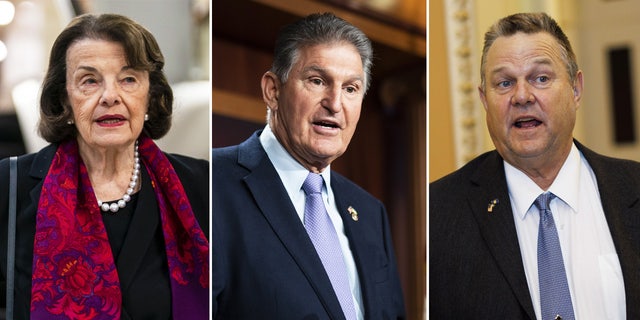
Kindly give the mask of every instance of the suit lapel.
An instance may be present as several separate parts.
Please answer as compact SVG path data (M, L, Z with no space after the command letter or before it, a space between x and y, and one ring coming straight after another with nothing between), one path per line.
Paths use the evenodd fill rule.
M41 191L44 181L44 179L48 173L52 161L55 154L57 150L58 145L51 144L41 150L37 153L31 166L29 169L29 176L34 178L40 180L34 187L30 192L30 196L36 211L38 206Z
M129 226L126 237L116 262L121 284L121 290L125 292L135 277L137 271L144 259L150 245L152 245L154 237L157 234L160 222L159 211L149 176L143 166L140 171L142 175L142 187L139 192L137 205Z
M524 269L511 205L504 171L503 160L495 151L478 169L471 179L473 186L468 198L469 205L477 222L483 237L489 250L520 303L531 319L536 319L529 291ZM490 203L495 203L490 209Z
M373 314L372 308L376 298L370 286L371 282L367 280L368 274L364 273L373 267L377 266L381 263L375 260L376 256L371 253L370 244L365 236L371 234L370 224L366 219L373 217L362 209L366 207L366 204L360 203L359 199L350 194L343 178L332 172L331 177L331 185L339 214L342 220L349 243L356 265L358 272L359 279L362 296L362 306L364 309L364 315ZM357 210L359 216L357 222L352 218L350 210ZM375 232L376 237L381 237L385 236Z
M331 319L344 319L340 305L318 255L292 204L276 170L271 163L259 142L258 135L254 136L239 146L239 163L252 171L244 178L245 182L261 212L272 228L275 234L280 240L308 280Z
M612 165L610 160L591 151L580 144L576 140L576 144L587 160L596 176L603 209L618 256L623 274L625 290L627 311L627 318L632 319L640 318L640 310L637 306L637 302L640 301L640 261L640 235L637 230L640 230L640 186L627 171L621 172L618 166Z

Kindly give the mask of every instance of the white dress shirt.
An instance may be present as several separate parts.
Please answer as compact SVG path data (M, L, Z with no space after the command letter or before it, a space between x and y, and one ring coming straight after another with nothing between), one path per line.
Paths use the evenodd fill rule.
M304 223L305 194L301 187L308 175L309 171L305 168L290 155L279 142L267 124L260 136L260 141L268 156L275 168L295 208L302 223ZM349 283L355 308L357 319L361 320L364 318L361 291L359 278L352 252L349 245L349 240L345 234L343 222L338 212L330 182L330 165L321 174L324 181L322 193L325 206L336 231L338 236L341 248L347 269L349 279Z
M551 201L550 206L557 228L576 319L626 319L624 286L621 268L601 203L596 178L590 166L574 144L569 155L551 186L548 190L543 190L521 171L504 162L508 188L523 262L530 293L537 318L541 320L541 314L537 261L537 241L539 221L538 209L533 205L536 198L545 191L553 192L557 197Z

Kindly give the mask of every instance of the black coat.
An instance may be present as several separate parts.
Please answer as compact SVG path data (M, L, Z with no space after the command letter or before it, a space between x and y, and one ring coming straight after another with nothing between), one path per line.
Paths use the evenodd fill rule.
M142 170L142 188L138 195L138 202L116 265L120 279L123 298L123 306L122 319L136 319L150 316L155 319L170 318L170 293L168 269L162 232L156 200L146 170ZM32 262L37 208L43 183L58 145L49 145L38 152L22 156L18 158L17 224L14 315L16 319L28 319L31 295ZM209 165L208 161L176 155L167 154L183 185L197 219L205 235L209 237ZM4 296L7 260L7 238L9 171L9 158L0 161L0 196L0 226L0 268L1 280L0 289ZM0 302L4 305L5 299Z

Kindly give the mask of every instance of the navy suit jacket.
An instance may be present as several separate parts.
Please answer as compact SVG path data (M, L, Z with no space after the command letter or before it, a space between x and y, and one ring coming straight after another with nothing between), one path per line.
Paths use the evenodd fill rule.
M431 184L429 195L429 292L430 316L435 319L535 319L535 314L528 287L520 250L504 171L503 158L494 150L478 157L459 170ZM609 158L595 153L576 142L578 147L595 173L601 200L604 211L622 269L626 295L627 319L640 319L640 221L640 164L633 161ZM493 199L498 199L498 204L488 213L488 206Z
M332 289L330 281L312 244L276 171L260 143L259 131L241 145L213 150L212 162L213 178L213 229L212 233L213 277L213 319L297 319L344 319L338 300ZM365 191L333 171L331 184L359 274L366 319L404 319L405 315L402 295L386 212L383 204ZM350 205L359 212L359 220L354 222L347 210Z

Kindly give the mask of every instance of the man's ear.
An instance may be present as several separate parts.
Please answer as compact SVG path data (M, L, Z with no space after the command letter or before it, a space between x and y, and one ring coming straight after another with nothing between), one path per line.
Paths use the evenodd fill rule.
M579 70L576 75L575 78L574 82L573 87L574 100L579 104L582 95L583 89L583 74L581 70Z
M487 105L486 96L482 86L479 86L478 89L479 96L482 103L485 109L485 112L487 109Z
M270 71L267 71L262 77L261 84L263 99L268 108L273 111L278 109L278 98L281 85L277 75Z

